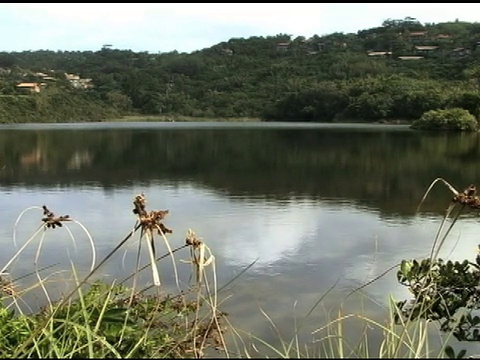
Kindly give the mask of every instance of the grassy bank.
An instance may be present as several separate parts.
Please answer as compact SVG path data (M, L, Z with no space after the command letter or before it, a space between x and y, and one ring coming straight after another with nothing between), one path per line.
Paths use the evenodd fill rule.
M115 119L110 119L105 121L122 122L203 122L207 121L218 122L260 122L265 121L260 118L246 117L232 117L228 118L210 117L206 118L202 117L195 117L179 115L128 115ZM407 125L411 124L411 121L402 119L396 119L375 121L360 119L342 118L340 119L336 119L331 123L338 123L347 124L351 123L366 124L380 124Z
M177 115L128 115L122 117L118 119L109 120L107 121L124 122L203 122L207 121L222 122L259 122L262 120L259 118L237 117L233 118L206 118L196 117Z

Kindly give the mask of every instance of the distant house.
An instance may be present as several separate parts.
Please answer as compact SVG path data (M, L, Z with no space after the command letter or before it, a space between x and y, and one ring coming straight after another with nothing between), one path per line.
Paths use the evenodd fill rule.
M84 89L93 88L94 86L92 82L92 79L88 78L84 79L80 79L77 81L72 82L72 86L76 87L74 88L79 88Z
M403 60L417 60L424 59L424 57L422 56L399 56L398 59Z
M419 51L430 51L437 50L438 48L438 46L432 46L422 45L421 45L414 46L414 48Z
M442 40L451 39L452 37L451 35L447 34L439 34L435 37L438 39Z
M38 72L34 74L34 76L42 78L42 80L55 81L57 80L53 77L47 74L40 72ZM52 70L51 72L53 72Z
M80 78L80 76L75 74L71 74L65 73L65 78L70 81L79 80Z
M368 56L373 57L384 57L392 55L392 52L390 51L368 51L367 54Z
M288 42L279 42L281 43L277 43L276 47L277 51L287 51L289 49L290 43Z
M429 55L435 52L439 47L440 46L421 45L416 45L415 47L414 45L415 53L415 54L420 55Z
M320 42L322 43L317 43L317 47L318 51L323 51L325 49L326 45L324 42Z
M94 87L93 82L92 84L92 79L88 78L86 79L82 79L79 75L64 73L65 77L70 83L74 88L85 89Z
M409 31L408 36L411 42L416 43L422 42L426 38L427 32L428 31L413 31L415 32L410 32Z
M454 49L453 50L451 54L452 56L457 57L462 57L470 54L471 52L471 50L463 47L459 47Z
M19 89L24 89L34 93L39 93L41 90L42 83L29 83L23 82L25 83L20 83L15 86Z

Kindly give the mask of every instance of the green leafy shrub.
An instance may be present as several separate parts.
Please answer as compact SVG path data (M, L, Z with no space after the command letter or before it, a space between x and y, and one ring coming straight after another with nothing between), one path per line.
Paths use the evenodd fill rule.
M461 213L465 208L475 210L480 209L480 198L477 194L477 187L473 184L469 185L464 191L460 192L442 178L438 178L432 182L421 202L423 202L435 183L442 181L454 195L444 217L444 222L449 216L453 218L451 225L440 237L443 221L434 241L430 257L419 260L403 260L397 273L397 279L399 283L407 287L413 295L413 299L400 301L396 305L395 322L399 324L415 321L419 319L438 322L440 325L439 329L446 334L452 335L459 341L480 341L480 286L480 245L474 262L466 260L460 261L444 260L438 257L439 252L446 238L453 226L458 220ZM456 354L450 345L445 344L445 355L450 358L463 358L467 351L463 349Z
M478 290L478 284L480 280L480 255L477 255L475 262L466 261L455 261L439 259L433 261L429 259L402 261L400 269L397 274L397 278L400 284L407 286L415 297L413 302L401 301L397 303L398 308L403 316L412 320L423 318L440 321L440 329L446 333L450 332L460 341L480 341L480 317L472 313L479 309Z
M467 110L460 108L451 108L449 109L431 110L426 112L417 120L412 123L411 128L422 130L446 130L469 131L478 131L478 123L475 117Z

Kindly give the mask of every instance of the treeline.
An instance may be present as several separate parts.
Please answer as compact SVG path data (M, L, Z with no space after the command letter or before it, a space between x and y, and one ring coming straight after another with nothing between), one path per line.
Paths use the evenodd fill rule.
M295 93L285 96L263 113L264 118L270 120L278 120L328 122L339 120L368 120L372 121L391 120L414 120L420 118L422 114L430 110L459 107L469 111L473 115L480 116L480 93L475 87L459 82L445 82L433 80L417 80L397 75L369 77L344 81L319 82L311 86L306 86L300 89Z
M372 121L394 119L415 120L425 111L449 107L462 107L478 117L480 67L480 24L457 21L437 24L423 24L411 17L400 20L386 20L381 26L351 34L336 33L323 36L316 35L309 39L282 34L275 36L231 39L208 48L190 53L169 52L156 54L115 49L105 46L99 51L70 52L41 50L0 54L0 122L30 121L95 120L130 114L161 115L179 115L210 118L251 117L267 120L310 121L331 121L354 119ZM48 74L51 79L40 93L26 96L36 100L14 100L10 96L18 96L17 83L28 81L40 81L38 73ZM92 78L93 89L71 91L64 73L77 74L83 78ZM63 106L63 111L56 112L56 106ZM62 101L62 93L68 93ZM406 55L411 60L402 60Z

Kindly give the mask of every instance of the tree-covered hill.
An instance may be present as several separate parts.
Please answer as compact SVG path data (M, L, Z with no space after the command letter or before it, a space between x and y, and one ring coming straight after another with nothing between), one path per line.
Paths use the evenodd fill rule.
M130 114L161 115L180 115L200 117L253 117L268 120L302 121L379 120L415 120L428 110L457 107L466 109L478 118L480 106L480 24L458 21L434 24L423 24L418 20L408 17L402 20L386 19L381 26L348 34L336 33L308 38L282 34L264 37L234 38L205 49L189 53L168 52L155 54L116 49L106 46L98 51L71 52L46 50L0 53L0 122L45 121L95 121ZM34 92L17 87L21 83L40 84Z

